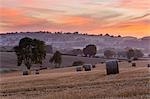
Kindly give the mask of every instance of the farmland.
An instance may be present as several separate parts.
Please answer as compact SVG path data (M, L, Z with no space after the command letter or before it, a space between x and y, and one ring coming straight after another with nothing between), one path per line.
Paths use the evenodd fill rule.
M16 53L10 52L0 52L0 57L1 67L4 68L18 68L17 65L17 58L15 54ZM82 57L72 56L67 56L63 55L62 58L62 62L61 67L71 66L74 61L80 60L85 62L86 63L90 63L94 64L102 61L105 59L93 58ZM49 62L51 56L52 58L52 55L51 54L47 54L46 57L46 58L43 62L43 66L52 67L52 66Z
M136 61L137 66L136 67L132 67L130 63L124 62L119 62L119 65L120 73L115 75L106 75L106 73L105 64L98 64L97 63L96 68L92 69L92 71L85 71L77 72L75 71L75 67L70 67L55 69L42 70L39 75L35 75L33 70L32 75L26 76L22 76L20 72L21 71L17 71L9 73L5 73L1 74L0 87L1 85L0 93L0 97L3 99L148 99L150 96L149 97L150 91L149 79L150 73L149 75L150 70L148 69L147 65L149 62L149 60L143 60L141 61Z

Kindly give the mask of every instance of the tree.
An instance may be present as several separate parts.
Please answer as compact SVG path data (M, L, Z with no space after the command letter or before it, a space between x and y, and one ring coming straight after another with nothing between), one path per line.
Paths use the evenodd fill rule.
M106 36L111 36L108 34L108 33L104 35Z
M85 56L86 58L88 55L88 50L85 48L83 48L83 53Z
M143 52L141 50L137 49L130 49L125 53L127 54L127 58L130 59L132 58L137 59L144 56Z
M59 67L60 67L62 60L61 53L58 51L56 51L53 56L49 61L50 63L54 63L56 68Z
M110 58L115 55L115 52L111 50L105 50L104 52L104 56L106 56L106 58Z
M42 41L36 39L32 39L27 37L24 38L22 38L19 43L19 45L14 47L14 51L15 51L17 56L17 60L18 66L21 66L22 63L25 64L25 65L29 71L33 63L34 64L42 64L42 60L45 59L46 53L45 47L45 43Z
M87 45L84 49L83 47L83 53L87 58L87 56L92 57L93 56L94 57L96 55L97 51L97 49L95 45L89 44L91 45Z
M118 37L121 37L121 35L118 35Z
M103 34L99 34L99 36L103 36Z
M141 50L137 49L135 49L134 52L134 58L138 59L139 58L144 56L143 52Z
M134 50L133 49L129 49L126 53L127 54L127 58L130 59L133 57L134 57Z
M45 59L46 53L46 47L44 42L36 39L33 39L32 44L33 45L32 48L32 59L33 63L37 64L39 64L37 63L42 64L42 60Z

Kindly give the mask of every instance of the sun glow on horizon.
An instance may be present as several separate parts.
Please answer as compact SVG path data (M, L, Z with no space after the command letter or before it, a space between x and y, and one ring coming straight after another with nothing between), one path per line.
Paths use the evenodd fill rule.
M17 0L0 0L0 33L4 32L27 31L40 31L38 30L44 31L42 30L49 31L58 31L73 32L78 31L84 33L109 33L115 35L119 34L125 36L137 36L135 37L149 36L150 34L150 1L148 0L106 0L71 0Z

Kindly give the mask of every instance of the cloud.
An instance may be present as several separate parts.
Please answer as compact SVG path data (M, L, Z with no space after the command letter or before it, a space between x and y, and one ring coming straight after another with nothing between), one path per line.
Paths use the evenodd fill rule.
M129 20L139 20L140 18L140 20L145 18L148 17L150 18L150 13L147 13L141 16L136 17Z
M49 14L53 13L57 14L55 13L61 13L61 14L66 12L62 10L59 10L47 8L33 7L22 7L23 10L34 12L45 13L51 13Z
M119 5L123 7L137 9L145 9L143 10L147 9L150 9L149 7L150 3L150 1L148 0L119 0Z
M149 7L150 4L149 0L91 0L60 0L12 0L0 0L2 2L0 5L0 32L15 31L34 31L39 30L60 31L77 31L91 33L89 32L100 33L121 33L124 35L142 35L141 32L144 35L148 35L149 31L150 20Z
M150 22L146 21L129 21L127 22L123 22L119 23L106 27L93 29L91 32L97 33L101 32L102 33L108 33L113 34L115 35L120 34L125 36L130 34L132 36L140 37L145 35L149 35L150 33L150 27L149 29L150 25Z
M26 15L25 12L19 9L11 8L0 8L1 13L0 18L1 16L1 22L0 20L1 25L0 28L1 26L1 31L4 30L8 30L6 29L10 30L15 31L13 30L17 31L19 28L23 30L24 29L30 30L33 26L35 29L35 27L40 29L43 25L48 23L49 22L45 19L40 18L36 18L29 16Z

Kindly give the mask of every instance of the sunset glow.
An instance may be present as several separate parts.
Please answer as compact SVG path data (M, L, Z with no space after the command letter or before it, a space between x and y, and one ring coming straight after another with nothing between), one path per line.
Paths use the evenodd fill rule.
M6 32L25 31L59 31L68 32L66 31L73 32L78 31L84 33L89 33L98 34L102 33L106 34L107 33L115 35L132 36L141 37L150 35L150 0L0 0L0 32L2 33Z

